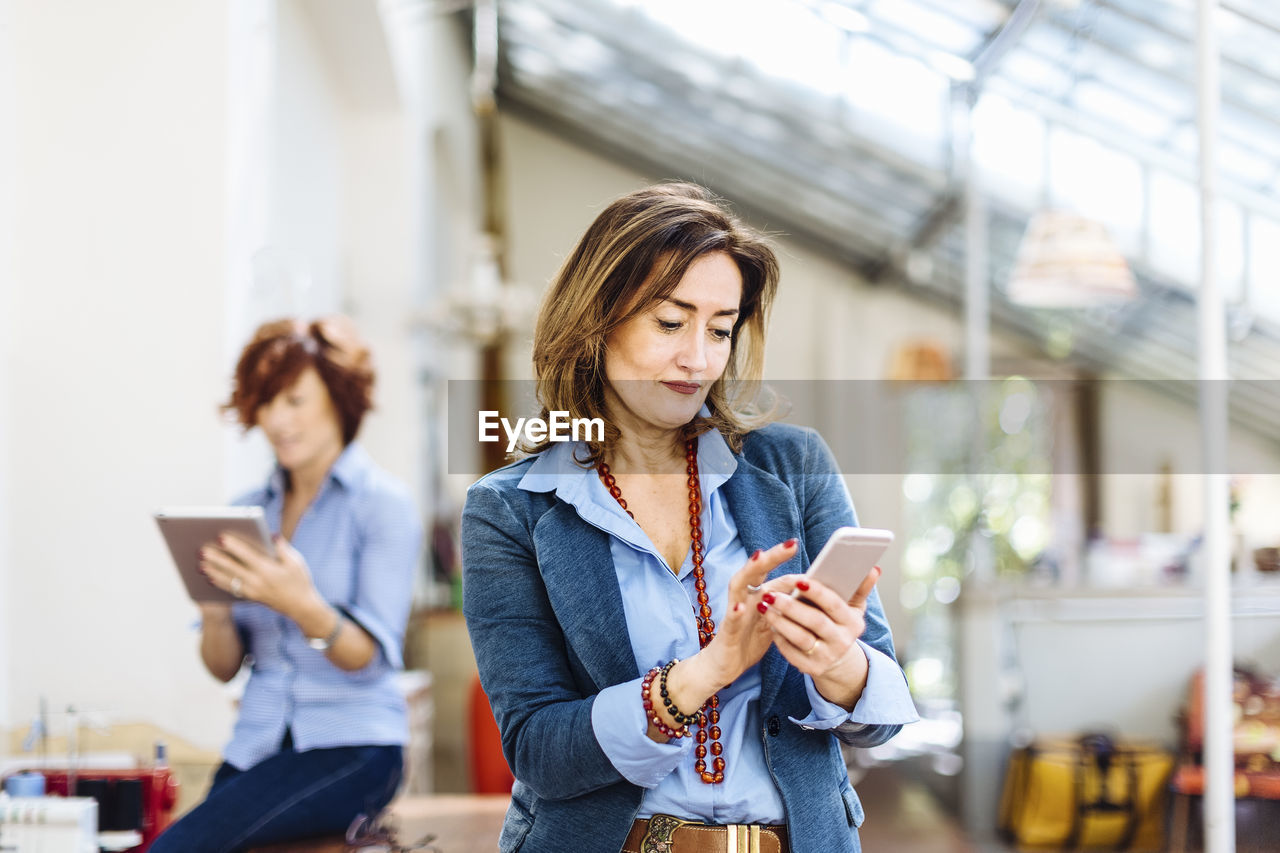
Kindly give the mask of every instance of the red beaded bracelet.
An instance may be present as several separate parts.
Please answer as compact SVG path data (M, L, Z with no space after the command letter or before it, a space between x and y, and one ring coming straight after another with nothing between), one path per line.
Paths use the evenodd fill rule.
M653 682L660 672L664 671L664 667L654 666L645 676L642 682L641 689L642 700L644 709L650 721L665 736L671 740L690 736L689 726L686 722L680 729L673 728L664 722L655 707L651 695L651 689ZM675 661L667 664L667 668L673 665Z

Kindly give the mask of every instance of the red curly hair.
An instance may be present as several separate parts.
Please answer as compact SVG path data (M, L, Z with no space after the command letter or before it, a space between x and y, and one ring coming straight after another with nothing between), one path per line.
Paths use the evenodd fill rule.
M365 415L372 407L372 391L375 379L370 352L348 318L335 315L307 321L289 318L270 321L260 326L242 352L237 363L231 397L221 408L234 416L246 431L257 426L257 410L293 384L307 367L314 367L327 388L340 421L344 446L353 440Z

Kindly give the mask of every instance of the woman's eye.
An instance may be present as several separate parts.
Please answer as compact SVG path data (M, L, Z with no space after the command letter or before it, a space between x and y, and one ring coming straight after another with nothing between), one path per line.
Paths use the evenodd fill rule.
M671 332L676 331L681 328L682 323L677 321L667 321L659 319L657 322L660 329L664 331Z
M296 395L292 395L286 398L288 404L294 406L298 406L302 405L305 401L303 397Z
M732 338L732 329L722 329L714 328L710 330L710 334L718 341L726 341Z

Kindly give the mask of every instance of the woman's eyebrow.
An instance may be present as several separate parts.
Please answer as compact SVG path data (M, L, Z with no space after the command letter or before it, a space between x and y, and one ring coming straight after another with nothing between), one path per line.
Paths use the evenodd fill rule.
M687 302L670 297L666 297L663 301L668 302L684 310L694 313L697 311L697 306ZM735 308L727 308L719 311L715 312L713 316L735 316L739 314L739 309Z

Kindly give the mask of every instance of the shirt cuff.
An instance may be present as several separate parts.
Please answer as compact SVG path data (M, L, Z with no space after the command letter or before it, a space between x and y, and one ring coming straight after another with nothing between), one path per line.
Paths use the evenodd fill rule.
M846 732L855 731L868 725L899 725L919 721L903 672L896 662L887 655L858 639L858 644L867 657L869 667L866 686L851 712L823 698L816 688L811 677L805 674L804 679L812 710L804 719L791 718L794 723L806 728L827 730L839 727Z
M647 736L648 722L641 700L641 677L630 681L608 687L598 693L592 705L591 716L594 735L601 748L618 772L631 783L646 789L653 789L674 770L691 746L692 738L681 738L665 743L655 742Z
M335 604L331 602L331 606L364 629L377 643L381 649L384 657L393 670L403 670L403 662L401 644L392 632L386 628L378 618L373 614L353 605Z

